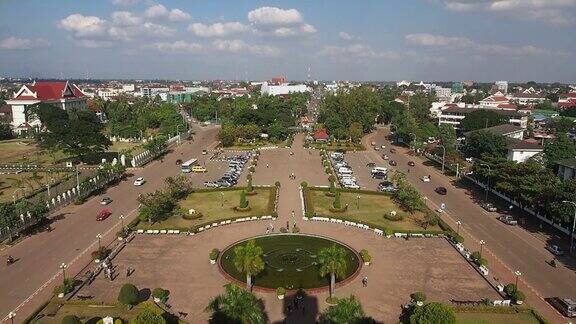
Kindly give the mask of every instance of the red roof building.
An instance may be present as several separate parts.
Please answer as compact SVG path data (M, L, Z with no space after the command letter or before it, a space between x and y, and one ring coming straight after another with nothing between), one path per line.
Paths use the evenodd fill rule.
M18 133L23 130L33 127L40 126L40 121L36 120L29 120L26 114L27 107L40 103L46 103L65 110L74 109L83 109L87 107L86 103L87 97L77 86L66 81L36 81L31 84L23 85L14 95L12 99L6 101L7 104L11 106L12 112L12 126L14 131Z
M276 85L281 85L286 83L287 81L285 77L283 76L276 76L278 77L273 77L271 80L271 84Z
M313 133L312 138L316 141L327 141L329 138L329 136L326 130L327 129L321 129L317 130Z

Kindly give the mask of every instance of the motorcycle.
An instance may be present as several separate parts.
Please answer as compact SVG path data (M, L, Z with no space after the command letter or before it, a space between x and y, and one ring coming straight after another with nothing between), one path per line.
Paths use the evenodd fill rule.
M12 256L8 256L6 262L7 265L10 265L14 263L15 261L13 257Z

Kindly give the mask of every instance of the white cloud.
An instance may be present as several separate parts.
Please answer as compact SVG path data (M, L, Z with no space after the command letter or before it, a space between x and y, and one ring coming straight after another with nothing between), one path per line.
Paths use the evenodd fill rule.
M247 52L257 55L262 56L276 56L280 54L280 51L276 48L271 46L265 45L251 45L241 40L215 40L213 43L214 48L221 51L232 52L232 53Z
M143 14L148 18L163 18L167 19L171 21L185 21L190 19L191 17L189 14L179 9L173 9L169 10L164 6L160 4L149 6Z
M112 4L114 5L121 6L130 6L135 4L139 2L139 0L112 0Z
M12 37L8 37L0 41L0 49L13 50L24 50L36 48L49 47L51 44L46 40L41 38L33 39Z
M571 25L576 23L576 16L574 8L576 8L576 0L444 0L444 6L449 10L457 12L485 12L502 14L517 18L538 21L552 25Z
M291 27L281 27L274 30L273 29L272 35L279 37L288 37L300 35L311 34L316 32L316 30L314 26L307 24L303 24L303 25Z
M398 53L391 51L377 51L373 49L369 45L359 44L353 44L346 46L325 46L319 53L319 55L332 57L332 58L345 60L354 59L358 60L379 59L397 59L400 57Z
M139 25L142 23L142 19L133 14L133 13L125 11L116 11L112 13L111 17L114 24L121 26L130 26Z
M251 23L259 25L287 25L298 24L303 22L302 16L298 10L294 9L283 9L275 7L261 7L248 12L248 19Z
M481 53L507 55L523 56L526 55L547 55L553 53L549 50L529 45L519 47L515 47L507 45L476 42L466 37L453 37L423 33L417 34L409 34L405 36L406 43L410 45L429 47L436 47L445 49L476 52L474 54Z
M202 37L224 37L235 34L245 32L250 29L245 25L239 22L227 22L223 23L215 23L211 25L207 25L202 23L194 23L189 26L188 30L197 36Z
M196 53L202 51L204 47L200 44L196 43L192 43L179 40L181 41L170 42L172 43L165 42L161 42L153 43L150 47L158 51L165 53Z
M94 16L86 16L79 14L72 14L58 22L58 26L63 29L73 33L74 37L80 38L87 37L100 36L104 34L106 30L105 25L106 21L98 17Z
M349 41L355 39L353 38L355 37L350 34L346 32L343 32L343 31L338 34L341 39Z

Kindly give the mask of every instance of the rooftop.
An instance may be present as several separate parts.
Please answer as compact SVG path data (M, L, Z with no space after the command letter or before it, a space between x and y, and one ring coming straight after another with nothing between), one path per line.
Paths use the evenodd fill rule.
M485 131L491 133L495 135L500 135L505 136L514 133L522 131L523 133L523 128L521 127L509 124L504 124L477 130L464 133L465 136L467 136L471 133L479 131Z

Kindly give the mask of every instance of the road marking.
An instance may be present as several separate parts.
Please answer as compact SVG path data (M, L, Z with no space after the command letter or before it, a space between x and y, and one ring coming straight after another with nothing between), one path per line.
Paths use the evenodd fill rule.
M30 295L15 308L11 312L17 313L18 310L29 302L33 298L43 290L50 284L58 277L63 273L61 271L57 271L52 277L45 282L35 291ZM92 243L67 264L69 267L77 261L81 257L85 254L97 244L99 240L97 240ZM103 238L107 236L110 232L123 222L123 220L120 220L107 230L102 236ZM139 208L135 208L126 214L128 216L132 215ZM9 318L7 314L1 321L4 322L8 321Z

